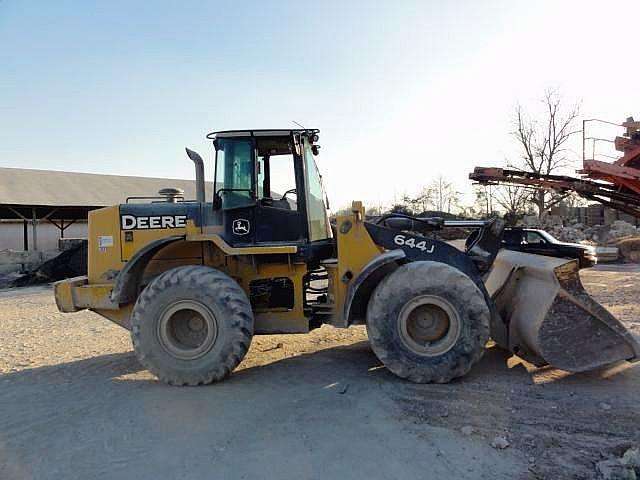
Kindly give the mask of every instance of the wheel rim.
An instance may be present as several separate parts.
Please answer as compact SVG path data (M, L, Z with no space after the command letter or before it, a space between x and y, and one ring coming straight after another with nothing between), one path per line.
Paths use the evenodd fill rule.
M202 357L211 349L215 342L217 335L217 322L215 316L208 307L198 302L187 300L171 303L162 313L158 325L157 335L161 345L167 353L178 359L191 360Z
M414 353L424 356L436 356L444 354L454 346L460 336L461 324L460 317L452 304L443 298L429 295L425 295L410 300L402 309L399 316L399 331L402 342Z

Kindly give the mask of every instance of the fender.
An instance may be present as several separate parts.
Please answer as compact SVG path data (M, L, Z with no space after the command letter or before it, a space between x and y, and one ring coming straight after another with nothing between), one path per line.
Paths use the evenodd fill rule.
M405 262L416 261L433 261L445 263L463 272L475 283L483 294L490 311L492 330L494 332L498 331L498 327L503 327L503 321L498 313L494 302L488 293L479 269L474 260L474 255L463 252L445 242L399 231L365 222L365 226L372 239L376 244L392 251L398 251L392 249L399 249L404 252L406 258ZM497 222L492 224L488 235L485 240L476 238L471 246L472 247L483 241L483 245L477 257L481 257L480 265L483 269L491 267L499 249L503 225Z
M354 282L351 283L348 289L344 307L344 319L347 325L351 325L355 323L364 323L366 314L367 305L371 294L382 278L394 271L402 264L407 262L406 255L404 251L400 249L396 249L384 253L376 257L366 264Z
M459 250L443 241L372 224L365 221L365 226L374 243L388 250L401 249L405 254L408 261L434 261L448 264L464 273L469 277L483 290L484 286L480 273L478 269L468 254Z
M145 269L149 261L159 251L166 246L177 241L184 240L185 236L171 236L158 239L151 242L135 253L122 270L118 273L110 297L113 302L119 305L130 303L136 299L137 295L137 289Z

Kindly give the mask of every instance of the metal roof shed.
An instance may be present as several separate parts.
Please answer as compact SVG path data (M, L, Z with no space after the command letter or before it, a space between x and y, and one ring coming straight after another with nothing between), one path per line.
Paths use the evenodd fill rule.
M37 227L40 222L47 221L56 226L60 231L60 236L64 238L64 230L78 220L86 220L89 211L107 206L123 203L130 196L157 197L159 189L170 187L184 189L186 199L195 198L195 182L190 180L109 175L0 167L0 219L23 219L25 232L24 248L28 251L27 226L31 223L33 243L32 249L37 250ZM207 197L212 198L212 185L207 183Z

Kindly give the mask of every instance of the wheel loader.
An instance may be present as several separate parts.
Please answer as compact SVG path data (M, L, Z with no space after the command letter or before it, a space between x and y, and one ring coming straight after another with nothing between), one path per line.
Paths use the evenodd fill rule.
M580 283L577 261L543 257L500 249L503 226L500 221L451 221L391 214L369 219L361 202L354 201L350 211L330 223L324 188L314 158L319 152L317 129L220 131L207 134L215 149L214 192L207 199L204 162L196 152L186 149L195 166L196 199L185 199L182 191L167 188L155 199L128 198L125 204L95 210L89 213L88 275L58 282L54 287L57 306L62 313L89 309L129 330L135 353L141 364L160 379L174 385L206 384L224 379L244 359L254 334L305 333L326 324L341 328L365 324L373 351L388 370L415 383L446 382L466 374L481 357L489 339L535 365L549 364L575 373L640 356L640 345L614 317L587 294ZM474 229L464 249L439 240L438 231L454 227Z

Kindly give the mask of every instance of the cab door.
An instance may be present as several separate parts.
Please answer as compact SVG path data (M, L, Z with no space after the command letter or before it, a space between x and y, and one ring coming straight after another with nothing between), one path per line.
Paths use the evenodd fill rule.
M294 150L291 137L277 139L265 139L257 138L257 161L256 165L257 177L257 194L258 200L255 217L256 223L256 243L268 244L273 243L293 243L304 242L306 238L306 230L298 196L298 192L304 191L304 187L300 181L300 159Z
M252 138L221 138L216 140L216 162L215 181L216 197L220 199L222 222L224 229L223 236L228 243L234 246L253 245L256 238L255 219L256 201L254 189L255 182L254 165L254 142Z

